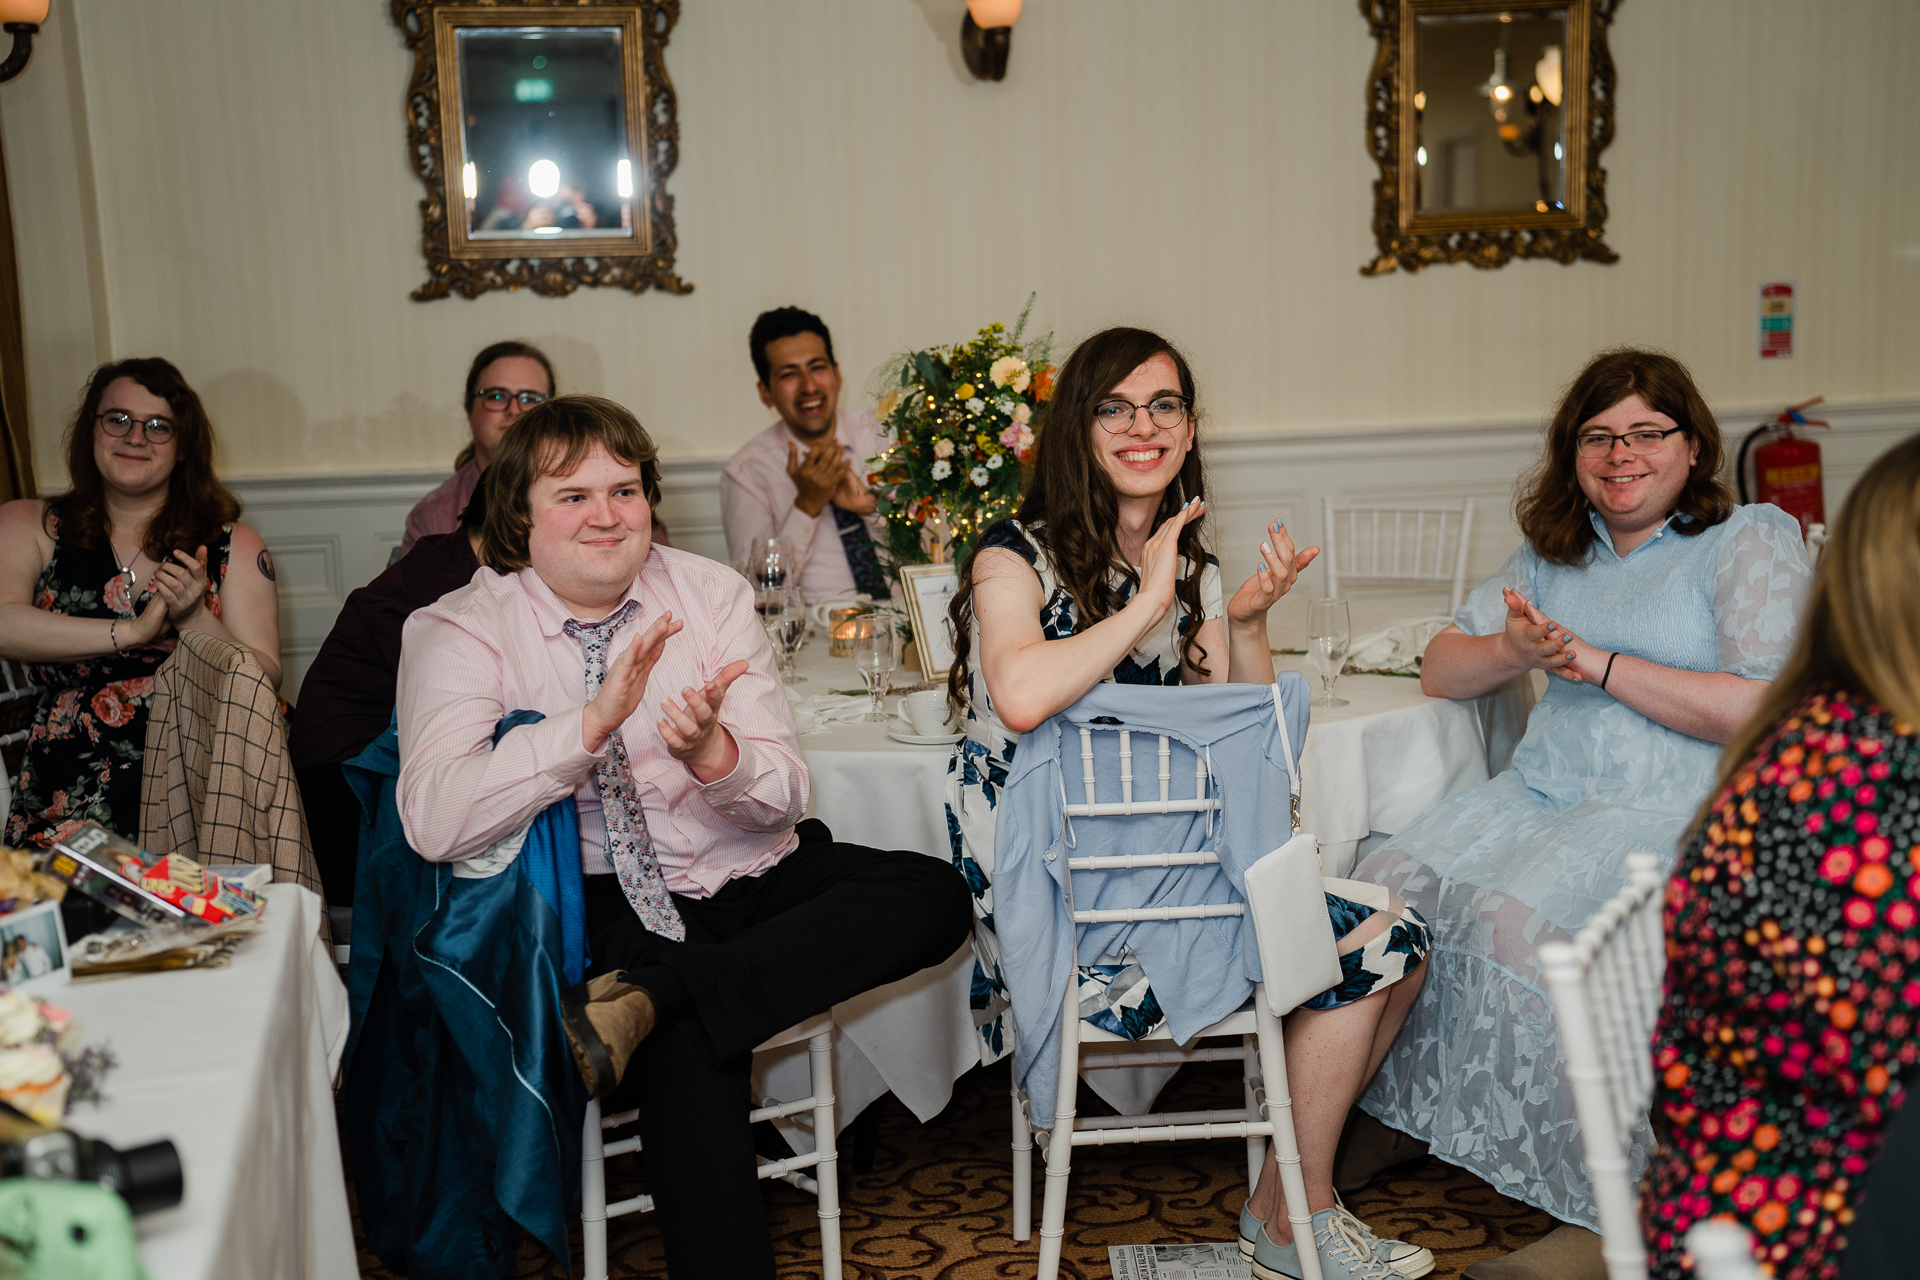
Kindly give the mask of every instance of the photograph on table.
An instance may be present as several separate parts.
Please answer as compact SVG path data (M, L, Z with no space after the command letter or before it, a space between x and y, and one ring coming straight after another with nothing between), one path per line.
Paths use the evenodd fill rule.
M71 977L66 941L58 902L48 901L0 917L0 983L12 990L37 994L68 983Z
M906 600L906 608L917 648L919 666L925 679L938 682L946 679L953 662L955 648L948 611L957 583L957 565L950 563L900 566L899 572Z

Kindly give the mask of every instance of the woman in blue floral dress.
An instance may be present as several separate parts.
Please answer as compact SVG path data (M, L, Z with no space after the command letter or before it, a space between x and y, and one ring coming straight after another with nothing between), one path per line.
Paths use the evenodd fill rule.
M45 848L87 820L137 839L142 761L153 673L175 648L179 631L201 630L249 648L273 681L279 678L277 597L271 560L258 533L234 522L241 504L212 474L212 430L197 396L170 362L152 358L120 361L95 371L66 439L71 489L53 500L19 500L0 507L0 656L25 663L30 680L43 686L13 794L5 834L8 845Z
M1390 1126L1426 1140L1433 1153L1571 1224L1518 1254L1474 1265L1477 1277L1565 1276L1600 1267L1596 1218L1556 1026L1535 957L1542 942L1571 937L1626 883L1626 856L1644 848L1668 857L1712 785L1720 748L1750 716L1787 657L1811 574L1797 523L1773 506L1735 506L1718 478L1723 453L1715 419L1683 366L1666 355L1622 349L1599 356L1573 382L1548 427L1543 458L1517 505L1525 543L1427 648L1422 683L1429 695L1473 698L1535 668L1551 674L1509 770L1428 810L1364 860L1354 873L1404 896L1433 927L1431 974L1406 1026L1360 1105ZM1644 1159L1644 1129L1634 1159Z
M1220 566L1201 541L1205 508L1191 372L1167 341L1138 329L1111 329L1086 340L1063 365L1041 430L1034 470L1016 519L992 526L963 570L951 609L957 643L950 693L965 712L966 734L948 766L947 814L954 859L973 887L977 912L975 1002L985 1061L1009 1052L992 901L995 807L1020 734L1073 704L1100 682L1171 685L1211 681L1270 683L1274 678L1266 615L1319 552L1299 551L1278 521L1259 550L1257 571L1224 603ZM1286 1022L1289 1075L1316 1242L1327 1279L1424 1275L1434 1264L1429 1250L1380 1239L1335 1204L1330 1178L1333 1152L1347 1111L1414 1000L1426 946L1426 928L1412 912L1378 911L1328 895L1346 977ZM1136 1039L1164 1021L1146 972L1129 951L1079 971L1082 1016L1107 1030ZM1243 1248L1260 1277L1297 1276L1299 1264L1271 1156L1240 1223Z

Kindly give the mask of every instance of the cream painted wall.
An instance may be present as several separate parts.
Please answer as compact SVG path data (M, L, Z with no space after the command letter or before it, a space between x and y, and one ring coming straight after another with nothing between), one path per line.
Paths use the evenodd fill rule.
M22 269L37 467L57 487L60 420L95 359L159 351L177 360L211 403L232 477L388 472L444 467L464 435L457 390L470 352L499 336L526 336L552 352L567 388L605 392L635 407L673 459L719 458L764 424L743 345L755 312L790 300L820 311L834 327L851 389L897 347L960 338L1039 292L1036 319L1066 340L1121 320L1160 327L1192 351L1215 431L1235 435L1537 419L1586 354L1612 342L1658 342L1687 359L1721 408L1772 406L1815 393L1854 404L1920 397L1920 14L1912 0L1628 0L1613 31L1622 107L1607 164L1616 266L1520 263L1491 274L1460 267L1368 280L1372 165L1361 148L1361 87L1373 50L1355 5L1334 0L1030 0L1003 84L971 82L957 60L960 0L688 0L666 55L681 101L682 161L672 181L688 297L584 292L564 301L512 294L416 304L419 185L405 163L400 106L410 63L382 0L57 0L31 67L0 94ZM1799 282L1799 355L1778 365L1756 359L1756 284L1776 277Z

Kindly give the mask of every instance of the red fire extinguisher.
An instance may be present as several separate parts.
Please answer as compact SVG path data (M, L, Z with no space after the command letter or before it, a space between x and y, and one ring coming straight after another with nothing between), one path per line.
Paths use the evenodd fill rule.
M1795 434L1795 427L1830 427L1826 421L1806 418L1803 411L1823 401L1821 396L1784 409L1775 420L1757 428L1743 440L1735 470L1741 502L1772 503L1798 520L1804 536L1810 525L1825 523L1820 446L1810 438ZM1755 449L1755 442L1764 436L1768 438ZM1751 472L1748 466L1749 450L1752 455ZM1749 498L1749 474L1753 481Z

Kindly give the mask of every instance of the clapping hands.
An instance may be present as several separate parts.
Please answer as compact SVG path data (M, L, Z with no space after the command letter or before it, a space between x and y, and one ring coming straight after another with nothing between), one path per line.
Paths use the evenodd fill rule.
M1606 653L1588 644L1564 627L1548 619L1520 593L1509 588L1502 593L1509 610L1505 635L1509 652L1525 667L1542 669L1575 683L1600 679L1597 656Z
M1229 624L1247 624L1260 620L1296 583L1299 575L1320 553L1320 548L1311 546L1298 552L1282 521L1276 520L1269 525L1269 539L1260 545L1261 560L1255 574L1246 580L1226 606Z

